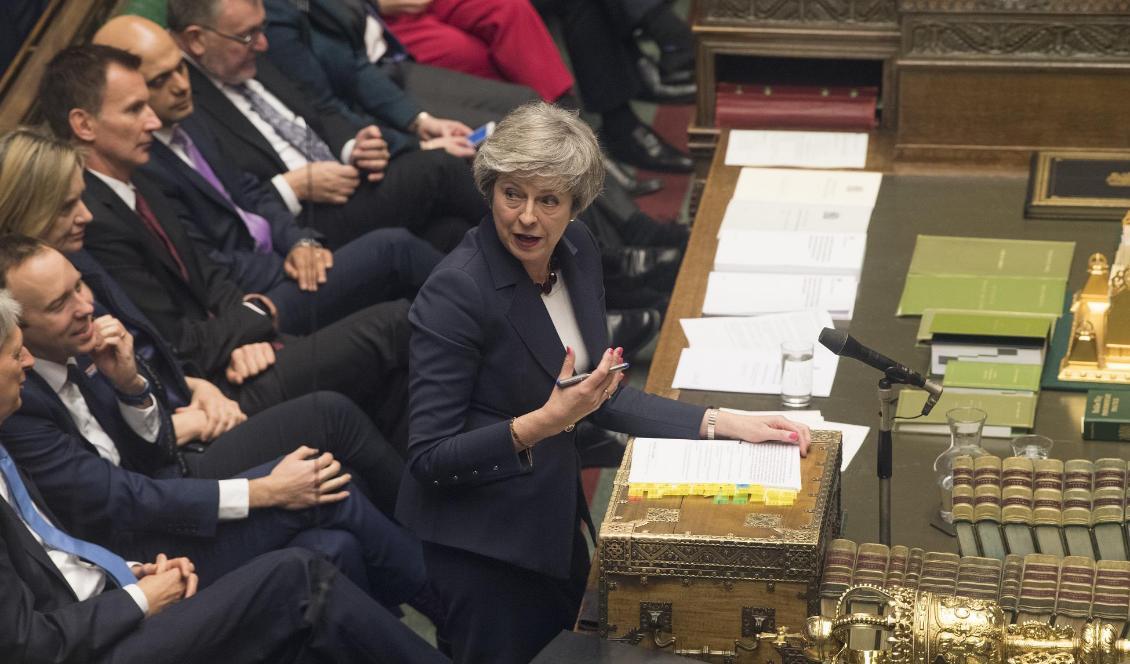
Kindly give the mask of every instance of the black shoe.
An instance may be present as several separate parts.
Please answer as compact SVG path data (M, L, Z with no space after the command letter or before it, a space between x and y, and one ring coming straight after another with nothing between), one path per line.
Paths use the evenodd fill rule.
M693 50L676 49L669 51L663 51L660 55L658 66L661 80L664 84L672 85L685 84L689 83L694 84L695 78L695 58Z
M625 244L640 246L685 248L689 239L690 230L687 226L673 221L663 222L657 221L641 211L637 211L616 228Z
M613 180L627 191L631 196L636 197L656 192L662 189L664 185L660 178L639 178L628 171L627 167L606 156L602 156L606 172Z
M664 80L659 65L649 57L641 55L637 61L637 68L639 72L642 88L638 98L658 103L686 104L694 103L697 92L697 86L693 79L693 72L688 80L677 83L669 76L670 83ZM682 73L674 74L675 78L685 78Z
M607 320L611 348L623 347L624 357L629 358L653 341L659 333L661 322L661 315L659 311L652 309L630 309L628 310L608 311Z
M627 435L602 429L587 421L577 423L576 430L576 443L581 462L582 468L616 468L620 465L627 442Z
M609 267L609 273L618 275L647 284L659 290L668 291L673 288L684 252L675 248L649 247L624 247L616 250L609 250L616 264Z
M694 164L691 158L665 142L646 125L638 124L629 134L617 136L605 136L606 147L612 156L618 160L644 169L665 172L688 173L693 172Z

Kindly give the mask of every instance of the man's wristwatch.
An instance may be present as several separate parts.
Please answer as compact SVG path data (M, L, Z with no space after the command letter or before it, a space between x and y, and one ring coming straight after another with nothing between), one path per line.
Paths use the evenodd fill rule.
M323 248L323 244L316 239L308 237L303 237L296 241L293 246L296 247L309 247L317 249Z

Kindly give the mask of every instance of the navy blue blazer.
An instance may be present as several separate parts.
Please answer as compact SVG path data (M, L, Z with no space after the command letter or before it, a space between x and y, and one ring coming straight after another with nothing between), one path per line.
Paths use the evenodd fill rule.
M184 478L184 468L177 458L172 424L163 410L158 443L148 443L136 435L122 417L110 385L100 373L91 376L92 396L86 399L89 409L122 454L121 468L100 457L92 444L82 435L59 397L36 372L30 371L22 389L22 407L0 425L0 438L19 467L30 475L63 528L75 536L95 542L113 550L123 550L142 532L155 531L198 536L213 536L218 520L219 491L216 480Z
M93 661L108 647L136 628L145 618L129 594L117 588L112 576L107 575L107 588L102 593L83 602L78 602L73 590L48 556L44 547L36 541L15 511L6 501L0 500L0 595L4 598L0 605L0 652L6 653L5 660L17 662L72 663ZM21 474L34 503L56 524L61 523L51 512L26 473Z
M265 55L278 67L294 76L323 99L333 99L379 126L392 154L419 147L418 139L407 129L422 110L420 104L401 88L379 67L370 62L364 49L364 15L355 15L339 0L311 0L308 10L299 10L291 0L264 0L267 17L266 33L271 45ZM389 38L392 34L386 30L385 37Z
M160 140L152 143L149 162L140 169L158 183L182 222L189 238L196 244L198 251L229 271L229 276L247 292L265 293L285 280L284 261L288 251L302 238L321 238L315 230L301 228L270 183L234 168L208 126L190 119L181 124L235 203L245 210L261 215L270 222L273 252L260 254L254 250L254 240L231 202Z
M156 380L155 391L165 397L165 404L171 410L191 403L191 392L185 380L186 372L195 376L200 375L199 369L187 362L182 365L169 343L146 316L136 306L117 282L99 263L83 249L66 256L81 274L83 279L94 295L96 311L95 316L103 315L99 307L122 322L134 338L134 350L147 363L150 376Z
M437 266L419 293L409 315L413 330L410 345L410 429L408 473L402 481L396 517L424 540L476 553L559 578L568 578L574 530L579 519L587 519L587 509L579 492L579 460L573 432L564 432L540 442L532 449L532 465L513 450L508 420L541 407L548 400L566 352L537 289L521 265L499 241L492 218L486 218ZM600 251L583 222L568 225L555 253L589 357L600 358L608 345ZM642 436L697 438L705 409L623 387L589 418L598 426Z

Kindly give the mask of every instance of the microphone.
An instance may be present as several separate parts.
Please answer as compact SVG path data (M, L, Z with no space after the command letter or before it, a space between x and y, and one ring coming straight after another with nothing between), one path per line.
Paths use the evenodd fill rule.
M927 415L935 406L943 391L943 385L934 381L861 344L845 332L831 328L824 328L819 335L819 342L838 356L853 358L881 371L893 381L908 384L925 390L929 395L922 409L922 415Z

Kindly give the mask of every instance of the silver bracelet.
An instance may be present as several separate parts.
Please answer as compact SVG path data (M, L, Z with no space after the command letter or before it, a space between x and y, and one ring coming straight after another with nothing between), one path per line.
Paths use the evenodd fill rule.
M323 244L316 239L308 237L304 237L297 240L294 244L295 247L310 247L318 249L323 248Z
M715 440L715 430L720 410L716 408L708 408L706 411L706 440Z

